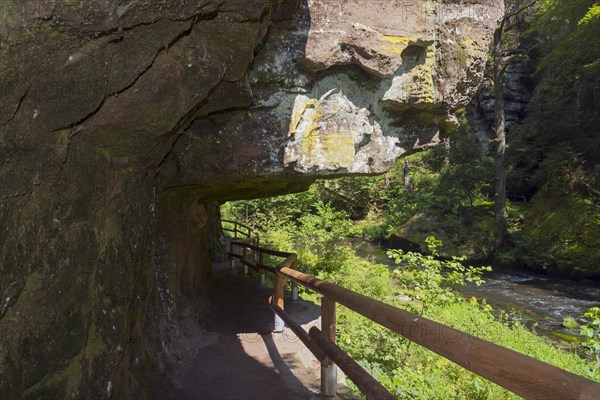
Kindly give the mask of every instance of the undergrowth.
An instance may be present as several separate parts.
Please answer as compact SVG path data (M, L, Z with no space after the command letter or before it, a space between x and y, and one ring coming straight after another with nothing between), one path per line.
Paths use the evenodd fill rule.
M349 289L535 358L591 379L600 380L600 368L592 355L587 359L559 348L518 322L503 315L496 316L485 300L465 299L451 288L468 282L483 283L482 273L490 267L468 267L461 256L444 261L438 258L437 249L443 244L434 238L427 238L428 254L392 250L389 254L398 265L394 270L357 255L346 240L354 228L346 213L333 209L330 204L309 193L304 202L301 195L295 195L289 203L283 198L269 200L267 209L257 199L250 205L240 202L227 204L222 210L226 217L235 218L245 214L249 207L264 217L259 220L267 230L261 234L261 242L268 247L298 253L300 269L320 278L329 280ZM509 399L517 396L420 346L342 306L338 306L337 344L400 399ZM300 287L300 296L318 304L318 295ZM292 208L296 218L274 218L280 213L290 212ZM349 381L349 387L356 389ZM250 219L249 223L258 222Z

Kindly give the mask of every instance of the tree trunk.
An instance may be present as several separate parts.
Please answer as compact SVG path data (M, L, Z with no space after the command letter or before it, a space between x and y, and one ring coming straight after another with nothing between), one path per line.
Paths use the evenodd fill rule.
M410 170L409 165L406 159L404 159L403 175L404 179L404 185L405 189L409 190L411 189L410 176Z
M502 243L507 230L506 223L507 216L506 203L506 179L505 156L506 139L505 135L504 90L504 82L503 77L506 66L503 61L502 42L503 32L509 19L516 16L525 10L535 5L537 0L534 0L529 3L504 16L494 34L493 53L493 60L495 111L495 134L496 138L495 173L495 194L494 203L495 219L500 223L500 228L495 241L495 246L497 250Z
M447 168L450 164L450 156L451 146L450 137L446 137L443 141L444 147L444 164Z
M506 185L505 152L506 143L505 132L505 121L503 91L503 79L502 34L504 26L504 20L494 34L494 84L495 106L495 134L496 138L495 171L495 194L494 203L495 219L500 223L501 228L496 239L496 248L498 248L502 242L506 226L507 211L506 210Z

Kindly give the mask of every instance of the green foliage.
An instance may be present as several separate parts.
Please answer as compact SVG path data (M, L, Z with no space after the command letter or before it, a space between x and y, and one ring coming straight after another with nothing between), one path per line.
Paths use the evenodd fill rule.
M550 149L545 159L540 163L538 169L532 178L532 182L542 189L542 191L550 191L555 195L567 195L575 191L583 193L590 193L593 189L593 174L589 175L585 173L581 154L577 153L566 143L562 143ZM547 177L552 177L551 181Z
M348 208L348 202L336 201L334 196L326 193L333 206L344 210L356 218L363 218L360 224L360 232L369 236L391 236L412 218L424 212L437 215L434 219L439 221L439 229L449 232L456 232L457 239L464 225L473 222L473 216L481 214L476 208L490 203L493 179L493 161L486 153L486 149L480 145L478 136L466 121L462 121L463 125L450 141L448 146L440 146L433 150L412 155L403 160L396 161L391 170L382 177L372 177L346 178L329 183L329 187L349 198L362 199L360 216L356 214L353 208ZM405 161L408 166L411 184L408 189L404 184L404 175ZM428 233L434 233L436 229L431 229Z
M347 249L341 242L346 236L351 225L349 220L345 219L345 213L333 210L330 206L319 202L315 207L315 213L303 215L299 218L291 228L295 232L290 232L293 237L293 246L298 254L300 265L305 266L307 270L313 272L312 267L319 266L319 271L330 272L334 270L340 265L344 263L349 256Z
M297 194L241 201L227 202L221 207L221 211L224 218L235 219L246 221L250 226L259 227L283 226L293 221L303 215L312 211L321 202L320 195L313 186L309 191Z
M515 257L522 265L526 265L532 268L546 268L555 273L576 278L587 276L600 273L598 261L600 257L600 224L595 217L600 213L600 207L597 202L576 190L567 193L546 188L539 191L534 198L521 231L513 235ZM553 183L549 183L545 186L551 187Z
M322 198L330 202L333 207L345 210L354 219L364 218L369 211L378 207L381 205L381 200L380 191L385 190L385 183L378 177L348 177L327 181L317 181L314 185Z
M265 245L284 251L293 251L297 253L300 268L312 273L330 272L344 263L349 256L348 247L343 245L342 241L350 232L352 225L345 211L336 210L330 204L323 201L319 198L318 186L314 186L307 192L298 194L246 201L230 202L222 207L222 214L226 218L242 220L251 225L265 230L269 233L261 239ZM317 272L315 266L320 266Z
M595 220L600 212L598 205L599 194L597 190L598 174L586 171L582 155L575 152L568 144L562 143L549 149L531 180L539 188L532 200L519 228L512 232L513 247L500 253L505 260L510 257L522 265L537 269L548 269L563 275L576 278L600 273L598 262L600 255L600 221Z
M579 325L575 319L567 317L568 318L564 318L562 323L563 327L570 329L578 328L579 326Z
M592 5L586 14L578 23L578 25L586 24L591 23L598 23L597 19L600 18L600 3L595 3L597 4Z
M595 373L600 376L600 307L592 307L580 317L589 321L580 326L580 334L586 339L582 342L582 346L586 349L589 356L595 360Z
M531 69L536 71L527 81L535 87L525 118L508 132L507 162L508 166L507 184L509 193L524 194L530 203L520 222L512 225L507 247L501 249L498 258L504 261L557 273L576 278L598 275L598 235L600 225L594 222L600 193L600 163L600 138L597 134L600 121L598 87L600 80L600 3L596 0L545 0L537 2L535 12L531 15L529 28L522 39L522 50L532 59Z
M453 290L453 286L464 285L469 281L479 285L484 282L481 277L484 271L490 271L492 267L469 267L462 264L466 257L454 257L450 260L440 260L436 249L444 244L430 235L426 240L429 255L425 255L415 252L408 252L398 249L388 251L388 255L394 259L395 263L402 266L393 271L407 294L421 303L421 315L429 305L436 304L442 304L460 301L457 293Z
M319 196L324 194L318 184L307 193L249 202L237 202L223 206L223 213L232 218L245 216L246 210L253 210L257 215L248 214L248 222L260 222L268 230L260 235L262 243L270 247L297 252L304 268L312 274L373 298L424 316L468 333L524 353L579 374L598 379L596 371L575 355L567 354L504 315L495 317L490 306L485 301L465 300L451 288L469 282L482 283L481 274L489 267L468 267L463 264L464 256L442 261L437 255L442 242L432 237L426 240L428 254L395 250L389 252L399 266L391 272L386 266L358 256L346 242L347 235L353 233L352 223L347 213L335 209L330 202L323 201ZM510 399L516 396L426 349L421 347L344 307L338 306L337 342L342 348L400 399ZM315 294L304 290L302 297L316 302L319 297ZM277 220L264 219L268 216L277 216Z
M438 173L432 170L429 165L431 160L429 152L411 156L408 160L412 186L409 190L403 186L403 170L404 166L403 161L399 160L395 163L387 178L389 183L387 190L381 194L383 204L382 209L385 219L386 233L392 233L394 228L403 224L420 210L431 205L434 199L432 195L433 189L438 183L440 178Z
M578 155L578 161L587 177L600 157L597 132L600 121L598 110L598 94L594 90L600 80L600 39L600 21L598 17L598 2L593 0L561 1L557 0L542 1L527 34L530 42L535 44L529 52L539 54L536 77L537 83L525 120L510 132L507 156L511 165L510 181L521 182L526 191L532 192L555 180L555 176L563 176L569 173L570 164L563 164L561 169L543 167L548 158L557 155L557 148L566 148L565 152L571 152Z
M600 6L596 0L577 0L573 1L553 0L542 2L531 28L529 34L541 37L540 46L544 56L537 68L538 72L572 74L584 66L592 62L596 62L600 56L600 43L596 40L589 39L600 37L600 26L597 22Z
M494 170L494 162L487 152L487 147L483 147L477 134L466 119L462 119L460 128L450 139L450 150L442 146L432 150L433 166L438 162L440 173L440 180L434 191L440 204L452 204L455 215L459 209L466 206L474 207L482 202L489 200L493 194Z

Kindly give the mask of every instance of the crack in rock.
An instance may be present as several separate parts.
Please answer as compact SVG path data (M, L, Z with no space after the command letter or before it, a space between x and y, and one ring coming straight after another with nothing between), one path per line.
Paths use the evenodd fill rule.
M28 87L20 98L12 114L11 115L1 126L5 126L14 119L20 109L21 106L29 91L29 87Z

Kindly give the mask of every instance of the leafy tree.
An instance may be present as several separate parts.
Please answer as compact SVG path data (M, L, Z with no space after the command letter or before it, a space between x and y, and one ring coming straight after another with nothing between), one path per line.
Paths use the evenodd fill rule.
M438 159L437 165L441 165L439 182L434 192L440 205L445 204L451 204L455 207L459 208L466 204L472 208L479 202L487 200L492 193L493 171L493 160L486 153L480 142L478 135L466 120L451 139L452 145L449 151L441 147L432 151L432 156Z

